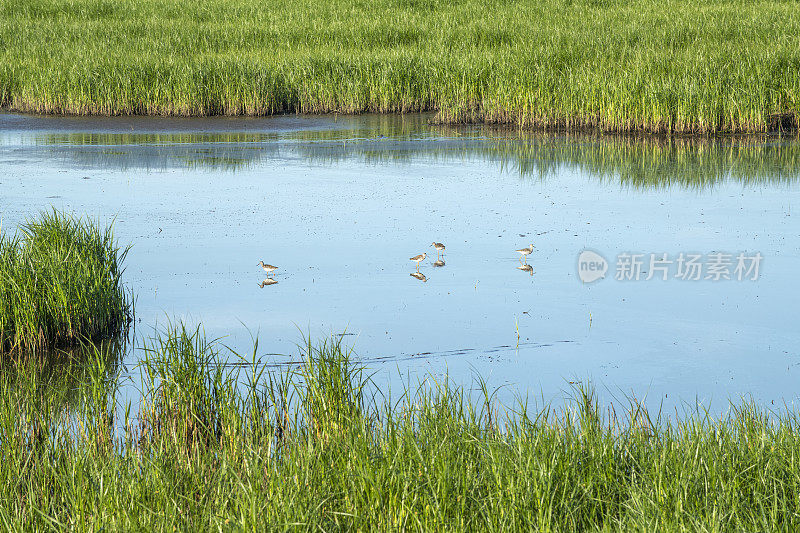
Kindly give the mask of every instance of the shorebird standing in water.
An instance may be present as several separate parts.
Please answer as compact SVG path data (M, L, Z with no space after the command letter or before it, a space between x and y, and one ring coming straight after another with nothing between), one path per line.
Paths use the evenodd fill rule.
M516 250L516 252L520 253L520 260L521 264L523 262L523 258L527 260L526 256L532 253L534 246L532 243L528 248L524 248Z
M266 279L262 281L259 285L262 290L265 286L277 284L279 282L278 281L272 278L266 278Z
M413 261L417 263L417 271L419 271L419 266L420 262L424 260L427 256L427 255L428 254L424 253L410 258L410 261Z
M278 268L279 267L269 264L265 264L262 259L258 265L259 266L261 266L266 273L269 274L273 271L277 270Z
M437 251L437 257L440 257L441 253L445 250L445 245L441 243L435 242L434 242L430 245L433 246Z

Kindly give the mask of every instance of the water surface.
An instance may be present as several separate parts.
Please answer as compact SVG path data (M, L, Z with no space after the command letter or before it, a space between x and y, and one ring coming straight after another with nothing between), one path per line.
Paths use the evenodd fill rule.
M133 244L124 277L136 293L137 336L172 318L202 323L210 336L225 336L225 342L246 352L258 334L260 355L277 363L293 359L302 332L317 337L342 334L387 386L400 387L399 376L445 375L467 384L476 372L510 396L527 394L554 399L574 381L593 381L603 396L646 395L650 403L724 403L745 394L768 406L796 400L800 358L796 295L800 247L796 207L800 205L800 141L770 137L680 139L533 134L493 128L450 128L428 125L426 116L296 117L252 119L53 118L0 114L0 202L4 232L50 205L114 224L120 241ZM763 256L758 280L661 280L619 281L614 278L617 255L627 252L664 254L759 253ZM578 278L577 256L584 248L596 251L612 263L605 279L587 285ZM261 288L260 260L280 266L274 284ZM534 243L530 273L521 269L517 249ZM437 266L432 241L445 242L444 266ZM408 257L428 252L420 266L425 282L413 276L417 269Z

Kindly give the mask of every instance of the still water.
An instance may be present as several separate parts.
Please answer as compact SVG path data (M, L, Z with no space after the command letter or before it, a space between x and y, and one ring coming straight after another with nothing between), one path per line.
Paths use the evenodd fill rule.
M796 138L752 137L709 140L533 134L494 128L449 128L428 124L428 116L288 117L252 119L53 118L0 114L0 210L4 232L50 206L114 224L121 243L132 243L124 278L136 295L137 338L172 319L203 324L207 334L247 353L259 337L259 355L278 364L294 359L303 334L318 338L340 334L387 388L413 377L446 375L467 385L477 373L505 395L556 399L574 382L592 382L604 397L644 396L650 405L700 404L721 406L744 395L768 406L800 401L800 330L797 326L800 251L800 143ZM582 283L577 258L586 248L607 261L606 278ZM701 280L680 279L678 258L700 255ZM736 271L740 254L746 259L760 255L757 271ZM714 258L731 280L707 279ZM260 261L280 267L265 286ZM625 267L626 254L641 254L639 272ZM534 244L525 268L515 250ZM651 256L669 261L651 273ZM440 262L432 241L447 245ZM428 252L418 269L409 257ZM125 358L134 364L140 352L134 349Z

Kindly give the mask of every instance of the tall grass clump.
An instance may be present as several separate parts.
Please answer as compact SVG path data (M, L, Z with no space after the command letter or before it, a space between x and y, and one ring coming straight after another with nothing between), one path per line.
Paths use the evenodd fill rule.
M120 336L132 319L131 296L121 283L124 261L129 248L121 249L115 241L111 226L102 229L95 223L53 210L23 224L18 234L11 236L0 232L0 350L7 353L65 347L87 340L99 340Z
M631 530L792 531L800 528L800 417L792 409L772 413L750 402L735 402L722 417L690 408L673 420L650 412L634 399L626 405L601 405L591 388L578 388L563 406L529 407L525 401L501 405L483 381L473 389L430 376L391 398L339 341L303 344L302 359L293 366L276 366L253 355L241 357L195 328L172 324L146 342L140 366L141 400L137 409L134 390L101 354L87 360L78 399L65 406L33 372L0 368L0 513L9 529L152 530L462 530L627 531Z

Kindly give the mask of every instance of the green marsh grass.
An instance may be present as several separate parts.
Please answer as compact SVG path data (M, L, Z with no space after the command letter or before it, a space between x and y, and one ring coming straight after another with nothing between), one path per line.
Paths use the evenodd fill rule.
M565 406L530 408L524 400L504 407L481 380L473 390L430 377L392 397L383 394L341 342L305 343L299 367L271 367L255 355L239 357L198 330L176 323L149 339L141 365L142 404L123 403L123 379L99 356L91 360L77 406L65 415L41 389L24 384L33 374L16 374L12 385L8 368L0 373L0 517L13 529L148 530L358 529L363 530L695 530L792 531L800 525L797 501L800 496L800 418L792 410L774 414L746 401L735 404L720 418L691 408L676 420L649 412L633 399L626 406L601 406L590 388L577 389Z
M800 4L795 0L720 1L512 0L501 2L428 0L323 1L299 0L256 3L243 0L135 0L5 0L0 6L0 107L24 112L115 115L266 115L280 113L438 112L438 121L503 123L536 128L597 128L602 130L689 133L756 132L797 128L800 123L800 49L795 38L800 32Z
M96 341L120 336L132 319L132 297L120 282L128 249L118 248L111 227L102 229L94 223L52 210L22 225L18 234L11 236L0 232L0 352L17 353L22 351L47 350L75 345L87 340Z

